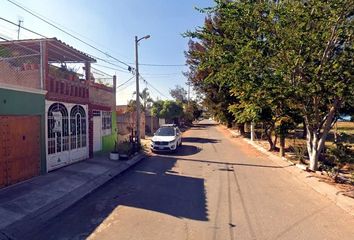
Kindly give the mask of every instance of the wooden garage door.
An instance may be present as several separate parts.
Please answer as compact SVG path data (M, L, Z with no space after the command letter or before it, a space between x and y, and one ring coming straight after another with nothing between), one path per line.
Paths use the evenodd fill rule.
M6 125L4 120L3 122L1 117L0 115L0 187L5 186L7 181L7 169L5 157L6 157L5 140L5 129Z
M2 181L0 179L0 185L5 186L10 185L30 178L39 174L40 158L40 116L0 116L0 124L1 128L0 135L2 150L0 150L0 157L2 153L1 167L0 168L3 172Z

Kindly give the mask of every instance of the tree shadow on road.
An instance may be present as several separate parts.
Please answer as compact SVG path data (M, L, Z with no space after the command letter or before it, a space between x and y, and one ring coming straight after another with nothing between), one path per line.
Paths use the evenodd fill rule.
M194 143L216 143L220 142L220 140L208 138L192 137L183 137L182 140L183 142Z
M208 164L208 165L213 164L223 164L231 166L251 167L260 168L267 168L280 169L290 167L294 165L290 164L285 166L271 165L252 164L250 163L228 162L224 162L215 160L209 160L184 158L175 158L179 160L177 161L198 162ZM228 171L231 169L226 169L223 168L218 170L224 171Z

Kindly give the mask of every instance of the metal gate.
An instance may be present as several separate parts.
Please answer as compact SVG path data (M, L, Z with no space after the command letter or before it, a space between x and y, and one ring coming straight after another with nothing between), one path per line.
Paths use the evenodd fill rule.
M47 153L47 170L50 171L69 164L88 158L89 151L88 148L88 123L87 106L74 104L46 101L46 131Z
M30 178L39 175L40 165L40 116L0 116L0 185L1 187L13 184Z

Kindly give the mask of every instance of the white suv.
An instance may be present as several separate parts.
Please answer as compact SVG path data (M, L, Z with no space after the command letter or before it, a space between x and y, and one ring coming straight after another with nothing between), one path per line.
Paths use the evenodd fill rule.
M165 124L167 125L162 125L156 132L153 137L151 141L151 150L154 151L174 151L178 148L177 147L182 145L182 141L181 132L177 126L173 124Z

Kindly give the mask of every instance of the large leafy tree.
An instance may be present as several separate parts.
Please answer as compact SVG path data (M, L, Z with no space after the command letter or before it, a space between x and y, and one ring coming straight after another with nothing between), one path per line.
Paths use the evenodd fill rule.
M153 114L158 117L161 118L169 119L170 120L174 120L183 116L183 107L181 103L174 101L169 100L161 101L162 100L154 102L152 109Z
M303 116L307 130L307 148L310 160L310 170L317 170L319 155L323 148L329 131L336 120L339 112L347 105L351 105L353 101L354 84L353 79L353 43L353 27L354 1L341 0L339 1L281 1L272 8L269 14L269 18L276 19L269 27L269 32L273 35L275 52L270 65L278 70L291 93L290 99Z
M343 108L352 109L354 87L353 82L353 2L348 0L332 1L239 1L229 1L217 0L215 8L203 10L215 17L209 17L203 27L187 35L199 40L188 53L187 57L192 75L191 79L205 93L206 101L213 102L212 106L221 106L225 111L225 102L222 98L212 98L216 91L209 95L207 86L216 86L215 90L227 87L228 91L223 91L224 95L231 95L236 99L226 103L226 108L232 112L236 120L240 122L249 121L259 121L267 124L270 130L276 129L283 138L287 131L299 119L299 114L304 120L307 130L307 145L310 161L310 168L315 171L318 166L318 159L330 128L336 120L339 112L343 112Z
M189 70L189 71L184 74L188 77L189 82L194 86L194 90L198 93L198 95L203 97L203 105L207 108L209 112L222 122L226 123L230 127L234 121L234 118L232 114L228 109L229 105L238 100L229 93L231 84L231 82L227 84L219 85L215 80L223 74L223 65L215 61L210 61L215 58L218 45L213 39L224 34L222 29L219 26L220 16L216 16L212 17L210 16L205 19L203 28L194 32L187 32L184 36L196 39L196 40L189 40L189 50L185 53Z

